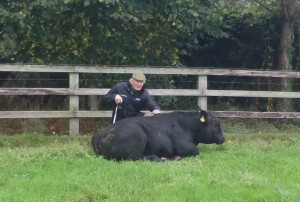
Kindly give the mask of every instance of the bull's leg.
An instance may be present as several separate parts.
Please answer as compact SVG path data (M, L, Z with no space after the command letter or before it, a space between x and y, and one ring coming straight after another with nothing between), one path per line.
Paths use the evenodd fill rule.
M179 142L181 143L177 143L174 147L174 151L176 155L183 157L191 156L195 156L199 155L199 150L197 146L192 143L188 142Z

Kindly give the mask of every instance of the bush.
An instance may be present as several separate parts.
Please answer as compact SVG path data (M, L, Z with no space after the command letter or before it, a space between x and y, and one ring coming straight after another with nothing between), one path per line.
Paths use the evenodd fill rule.
M45 134L47 131L47 127L43 120L37 119L27 119L21 122L22 132L25 133L36 133Z

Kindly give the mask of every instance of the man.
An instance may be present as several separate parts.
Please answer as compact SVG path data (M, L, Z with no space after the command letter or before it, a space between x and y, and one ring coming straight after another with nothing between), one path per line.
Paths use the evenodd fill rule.
M152 99L144 85L145 85L146 79L145 75L142 73L133 73L131 77L128 82L121 82L112 87L110 91L103 97L103 102L107 104L115 104L115 109L112 116L113 120L112 121L113 123L122 119L130 117L139 116L144 116L144 113L140 112L144 108L149 110L155 115L160 113L160 108L154 100ZM116 117L114 121L115 112L116 113Z

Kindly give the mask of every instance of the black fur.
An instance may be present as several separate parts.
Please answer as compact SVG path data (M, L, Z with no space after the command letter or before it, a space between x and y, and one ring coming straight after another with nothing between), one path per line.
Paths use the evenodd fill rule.
M183 157L200 155L197 145L200 143L211 144L211 143L222 144L225 140L220 125L219 119L210 113L203 110L193 112L176 112L161 114L156 116L127 118L115 123L111 125L101 132L95 134L92 138L92 144L94 151L97 156L102 155L107 159L124 160L138 160L145 159L153 161L160 161L161 158L173 158L177 156Z

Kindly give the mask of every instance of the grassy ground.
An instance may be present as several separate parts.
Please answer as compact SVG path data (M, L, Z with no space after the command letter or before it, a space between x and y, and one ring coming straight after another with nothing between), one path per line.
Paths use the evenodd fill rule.
M219 202L226 201L298 201L300 197L300 134L296 131L282 132L278 131L264 132L249 132L243 134L238 132L226 132L226 143L220 146L216 145L199 145L201 152L199 157L187 158L180 161L170 161L162 163L154 163L145 161L131 162L116 162L94 157L89 143L91 136L70 137L66 136L45 136L37 134L29 134L14 136L0 135L0 201L73 201L115 201L119 202L126 201L170 201L174 202L191 201L215 201Z

